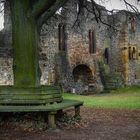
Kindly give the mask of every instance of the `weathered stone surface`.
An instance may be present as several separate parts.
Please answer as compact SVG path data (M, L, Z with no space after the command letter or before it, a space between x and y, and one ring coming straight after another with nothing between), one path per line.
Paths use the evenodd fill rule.
M137 51L140 52L140 20L136 18L130 18L130 15L122 11L117 13L113 15L109 15L105 12L103 13L104 17L103 18L104 22L109 23L117 27L117 31L116 31L101 23L97 23L93 14L89 13L84 9L78 18L80 22L75 22L77 18L77 0L71 0L65 4L65 8L62 8L61 15L57 14L49 20L44 24L42 25L40 37L39 55L40 57L39 63L42 71L41 84L47 85L48 84L60 84L64 90L69 91L76 90L75 92L83 93L86 90L91 86L95 92L95 90L102 91L103 89L103 85L101 77L101 73L99 69L98 63L101 59L106 63L104 56L105 48L108 48L109 53L108 72L112 74L121 76L125 82L125 84L131 85L136 84L140 84L140 53L136 56L132 55L137 59L132 59L130 60L127 53L126 61L124 61L124 55L123 48L127 48L128 51L130 46L135 46ZM10 13L8 6L5 12L5 28L1 34L0 32L0 40L3 40L3 42L0 46L0 84L13 84L12 63L12 39L11 28ZM75 81L73 73L74 69L80 65L86 65L90 69L92 74L90 78L91 79L87 85L82 81ZM59 24L65 25L65 51L59 51L59 40L58 28ZM96 44L96 53L89 53L89 30L95 30ZM89 2L88 6L91 8L91 4ZM117 80L118 76L116 76Z
M139 80L140 80L138 77L140 76L137 76L140 70L140 62L139 58L140 56L137 56L137 60L133 59L129 59L129 56L127 56L127 59L124 64L124 62L122 58L123 50L124 52L123 48L125 48L127 49L127 53L129 53L129 48L130 46L134 46L138 49L136 50L140 50L140 29L139 22L140 22L139 18L136 18L135 27L136 28L134 32L132 30L132 26L131 24L132 20L132 16L129 16L131 15L124 13L127 11L122 11L116 14L115 13L113 20L109 19L110 23L115 24L113 25L118 26L118 30L114 35L110 30L109 35L109 36L111 36L110 42L111 40L110 55L110 69L112 72L116 71L122 75L126 84L131 85L137 85L140 83ZM134 16L135 18L135 15Z
M12 59L4 58L0 58L0 65L1 63L0 68L0 85L13 85L13 80L12 65Z

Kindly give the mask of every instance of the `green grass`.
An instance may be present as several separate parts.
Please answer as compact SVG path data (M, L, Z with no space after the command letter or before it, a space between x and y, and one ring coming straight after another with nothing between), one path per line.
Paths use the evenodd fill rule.
M138 87L127 87L125 88L119 89L110 93L100 94L98 94L87 96L78 95L70 93L64 93L63 96L66 99L74 99L82 101L84 101L84 105L86 106L93 107L110 108L118 108L135 109L140 109L140 88Z
M132 93L130 94L136 93L140 93L140 86L129 86L122 88L112 91L112 93L122 93L120 94L125 93Z

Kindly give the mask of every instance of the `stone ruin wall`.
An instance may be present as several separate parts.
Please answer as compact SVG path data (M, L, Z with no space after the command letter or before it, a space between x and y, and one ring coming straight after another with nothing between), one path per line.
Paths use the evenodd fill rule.
M113 35L112 31L109 31L110 40L111 44L110 49L110 70L113 72L118 72L122 74L122 78L123 77L124 67L125 64L123 64L122 59L122 50L125 46L127 48L127 52L129 52L129 47L132 46L136 47L137 49L137 59L129 59L129 55L128 53L127 60L128 58L126 66L127 65L128 69L126 73L128 73L127 80L128 81L127 84L130 85L139 85L140 83L140 73L139 75L140 69L140 57L138 53L138 50L140 50L140 20L139 18L135 18L136 22L135 20L135 31L132 31L132 24L131 26L132 18L129 14L126 13L126 11L122 11L118 13L112 16L114 17L109 17L109 21L116 26L117 26L118 31L114 34ZM133 16L135 17L135 15Z
M8 3L6 3L6 7L4 11L4 20L5 18L4 25L4 29L0 31L0 85L13 85L13 72L12 67L13 63L12 52L12 30L11 26L10 9Z
M82 14L83 15L79 15L80 22L79 26L72 27L77 17L77 2L73 0L65 4L65 7L61 12L61 17L58 13L48 21L42 26L40 40L40 46L39 51L40 55L40 59L39 63L42 71L41 84L45 85L50 84L60 83L64 86L65 90L66 88L69 92L75 85L72 72L75 67L80 64L84 64L88 66L91 70L93 75L96 79L98 89L101 90L103 89L101 81L99 74L98 64L98 60L102 59L104 52L105 48L109 48L109 63L110 71L114 72L121 70L120 50L118 46L120 39L121 33L117 31L117 34L113 34L105 25L101 24L97 24L93 15L89 13L89 15L85 9ZM0 85L12 85L13 83L12 61L11 36L11 30L10 13L8 8L5 11L5 29L0 34L4 33L4 46L0 46L0 64L1 62L0 71ZM129 61L129 84L138 84L140 80L140 76L137 76L140 70L140 60ZM62 23L66 24L66 52L60 52L58 46L58 25ZM90 29L95 29L96 35L96 45L97 49L96 54L89 54L89 40L88 33ZM132 40L132 33L128 31L128 43L135 45L140 48L139 43L140 45L140 26L138 21L137 26L135 34ZM118 14L117 16L121 20L114 23L119 25L120 29L122 28L122 24L124 17ZM103 13L105 14L104 20L110 22L110 16L107 20L107 13ZM68 10L63 10L66 8Z
M75 1L69 1L65 6L68 10L66 11L62 10L63 17L62 19L60 15L56 15L56 17L50 19L47 23L42 26L40 40L40 47L39 51L40 55L40 59L39 63L42 71L41 84L54 84L56 79L60 83L64 84L64 87L69 90L74 86L72 72L74 68L75 67L79 64L84 64L89 66L94 75L92 75L97 77L98 82L98 84L99 82L101 87L102 85L100 81L97 65L96 57L101 55L102 51L103 41L100 39L104 40L103 36L104 32L104 27L98 27L101 25L98 25L91 19L95 17L92 14L87 16L90 18L86 18L87 14L85 10L84 12L85 16L81 15L79 16L81 23L79 28L75 27L76 28L72 28L73 25L76 19L77 13L77 2ZM1 71L1 84L8 84L12 85L13 83L12 60L12 53L7 53L6 48L2 53L2 54L6 54L5 56L1 55L1 64L2 62ZM58 47L58 25L61 23L65 23L66 25L67 42L66 46L67 50L66 52L59 52ZM12 44L11 37L11 30L10 11L7 5L7 9L5 11L5 35L4 42L7 44L3 45L10 49L10 51L8 52L12 52L11 45ZM97 33L96 35L98 39L97 40L97 53L95 54L89 54L89 42L88 33L90 29L94 29L95 28ZM8 79L7 81L7 77L9 77ZM8 72L5 74L3 73ZM100 30L101 34L99 32Z
M42 25L47 28L43 28L43 32L40 38L44 38L44 41L47 47L45 50L47 50L47 48L57 48L52 52L55 52L53 56L52 57L56 56L55 59L57 56L57 65L60 67L58 68L59 74L59 81L63 86L65 90L66 88L69 92L72 88L75 88L75 84L73 75L73 71L75 67L82 64L86 65L91 69L93 76L92 78L96 78L96 83L98 90L102 90L102 84L100 79L98 65L97 66L98 60L102 57L104 50L104 41L107 35L106 34L106 28L105 26L97 25L97 24L94 19L96 18L91 14L89 16L85 8L83 12L79 17L80 22L79 26L73 26L76 20L77 16L77 2L75 1L69 1L62 10L60 15L62 16L58 15L54 18L52 18L48 21L46 25ZM58 25L62 23L66 25L65 33L66 35L66 51L62 52L58 50ZM95 54L93 54L89 53L89 30L93 30L91 29L95 29L96 35L96 46L97 50ZM61 19L61 16L65 18ZM46 54L46 56L50 53ZM68 10L63 10L66 9ZM54 19L56 18L57 20Z
M136 31L132 33L131 34L131 29L129 26L129 33L128 38L129 36L129 41L128 41L130 45L134 46L138 49L136 50L139 50L138 58L134 60L130 60L129 63L129 83L132 84L139 84L140 86L140 15L139 17L136 21Z

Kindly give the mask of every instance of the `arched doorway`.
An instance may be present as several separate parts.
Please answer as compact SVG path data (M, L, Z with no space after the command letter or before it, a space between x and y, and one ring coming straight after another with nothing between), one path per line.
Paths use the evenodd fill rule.
M73 75L76 88L76 90L77 88L79 92L83 92L87 86L88 89L89 84L89 82L90 84L92 80L93 82L93 75L91 70L88 66L84 64L79 64L81 65L77 65L73 70Z

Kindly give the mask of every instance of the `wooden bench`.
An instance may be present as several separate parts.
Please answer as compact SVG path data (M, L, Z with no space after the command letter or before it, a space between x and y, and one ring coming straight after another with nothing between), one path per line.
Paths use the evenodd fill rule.
M56 112L70 107L74 107L75 109L75 116L80 116L80 106L84 104L83 103L82 101L72 100L63 100L62 102L58 103L43 105L22 105L18 106L8 105L0 105L0 112L46 112L47 110L48 114L48 120L49 128L54 129L56 128L55 119L55 115L58 113Z
M75 116L79 116L80 114L80 106L83 105L83 102L74 100L63 100L62 95L60 92L60 90L58 87L50 86L46 86L48 87L34 88L26 88L22 89L10 87L0 87L0 112L48 112L48 120L49 128L55 129L56 127L55 120L55 116L58 111L71 107L75 107Z

